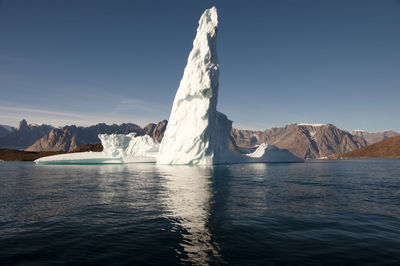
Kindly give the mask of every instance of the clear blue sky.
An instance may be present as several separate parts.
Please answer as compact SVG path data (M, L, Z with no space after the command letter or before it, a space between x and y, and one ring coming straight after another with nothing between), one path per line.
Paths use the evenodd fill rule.
M318 0L232 1L150 1L56 1L26 1L0 1L0 124L16 125L22 117L32 123L69 124L88 125L100 122L114 123L133 122L142 125L168 118L173 99L190 51L200 15L205 9L215 5L219 12L218 52L220 67L220 89L218 109L229 116L236 127L262 129L294 123L332 123L343 129L364 129L370 131L389 129L400 131L400 0L342 0L322 1Z

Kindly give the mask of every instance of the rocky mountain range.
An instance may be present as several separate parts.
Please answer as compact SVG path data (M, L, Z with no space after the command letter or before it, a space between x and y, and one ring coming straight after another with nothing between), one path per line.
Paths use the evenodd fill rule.
M262 143L267 143L284 149L288 149L297 156L307 159L326 157L332 154L336 154L349 152L397 134L393 131L387 131L376 133L370 133L362 131L353 131L352 133L338 128L331 124L292 124L287 126L268 129L264 131L260 131L232 129L230 139L230 147L238 152L255 148ZM23 119L18 128L3 128L7 131L0 130L0 148L19 149L38 152L45 151L73 151L79 147L86 144L96 144L100 142L97 136L99 134L126 134L134 132L138 135L148 134L153 138L160 142L162 139L168 122L165 120L158 123L151 123L143 128L133 123L129 123L118 125L107 125L103 123L88 127L66 126L58 129L48 125L30 125Z
M163 138L166 127L168 123L167 119L162 121L156 124L152 123L148 124L145 128L144 126L144 134L150 135L151 137L159 142L161 142L162 138Z
M293 124L283 127L273 128L262 131L241 130L233 129L231 134L235 140L238 146L250 148L258 145L262 143L267 143L283 149L287 149L300 158L309 159L325 157L332 154L348 152L367 145L366 141L360 137L354 136L347 131L339 129L331 124Z
M363 138L367 143L368 145L376 143L388 138L395 136L399 136L400 134L400 133L399 133L389 130L381 131L383 132L372 133L361 130L355 130L351 132L352 135Z
M107 125L103 123L88 127L66 126L62 128L53 128L50 132L39 139L25 150L27 151L67 151L69 152L74 150L78 147L85 144L95 144L100 142L97 134L122 134L135 133L140 136L141 135L147 134L157 140L161 140L167 124L167 121L163 120L157 124L152 123L143 128L135 124L130 123L126 123L119 125L114 124L112 125Z
M4 136L5 136L11 132L11 129L8 129L6 126L0 125L0 138Z
M19 126L17 129L13 128L0 137L0 148L7 149L24 149L30 146L36 141L43 136L48 134L54 127L45 124L39 125L28 125L27 121L23 119L19 124Z

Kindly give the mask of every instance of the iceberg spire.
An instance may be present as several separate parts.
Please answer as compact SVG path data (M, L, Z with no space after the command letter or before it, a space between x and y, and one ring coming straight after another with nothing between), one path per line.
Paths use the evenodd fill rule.
M182 79L174 100L167 128L163 139L160 146L160 152L157 159L157 164L203 164L207 165L218 163L222 157L222 153L229 149L228 137L230 133L232 122L224 115L216 111L219 83L219 67L216 46L216 41L218 25L217 8L213 7L204 12L199 21L199 25L197 29L197 34L193 43L193 48L189 55Z

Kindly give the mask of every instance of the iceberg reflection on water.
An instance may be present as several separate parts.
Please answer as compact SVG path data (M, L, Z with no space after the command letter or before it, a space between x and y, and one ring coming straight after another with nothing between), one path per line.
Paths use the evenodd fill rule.
M162 175L165 179L164 185L166 190L166 196L163 203L167 211L165 215L175 226L175 230L181 231L182 238L180 245L183 249L183 253L188 257L182 259L185 263L189 262L198 265L208 264L210 262L220 261L220 248L217 242L213 241L212 234L208 228L208 224L211 213L211 205L213 194L212 185L214 168L211 166L178 166L156 165L161 177ZM181 253L177 249L176 253Z

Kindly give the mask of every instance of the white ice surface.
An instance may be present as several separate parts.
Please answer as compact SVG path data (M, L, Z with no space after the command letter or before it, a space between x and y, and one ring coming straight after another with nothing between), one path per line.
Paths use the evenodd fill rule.
M241 158L245 161L248 162L302 162L303 160L294 155L289 151L285 149L280 149L275 146L263 143L254 152L250 154L244 155L244 157L250 157L246 159Z
M103 164L110 163L119 164L123 162L121 158L111 158L105 155L101 152L82 152L78 153L71 153L49 156L40 158L34 161L37 164Z
M218 23L217 9L213 7L204 12L200 19L196 37L193 43L193 48L189 55L182 79L174 100L168 124L162 141L160 147L160 152L157 158L157 164L179 164L210 165L221 162L225 152L229 149L228 137L233 123L223 114L216 111L219 82L219 68L216 47L216 42Z
M106 156L114 158L121 158L126 159L130 157L155 157L159 150L159 143L147 135L142 136L138 136L134 133L131 133L127 135L119 134L99 134L99 138L103 146L103 152Z
M148 135L136 137L134 132L127 135L119 134L100 134L99 137L103 146L103 152L91 152L71 153L44 157L36 160L35 163L40 164L75 164L82 163L80 164L113 163L123 163L156 162L156 156L158 152L159 144L156 140L154 140Z

